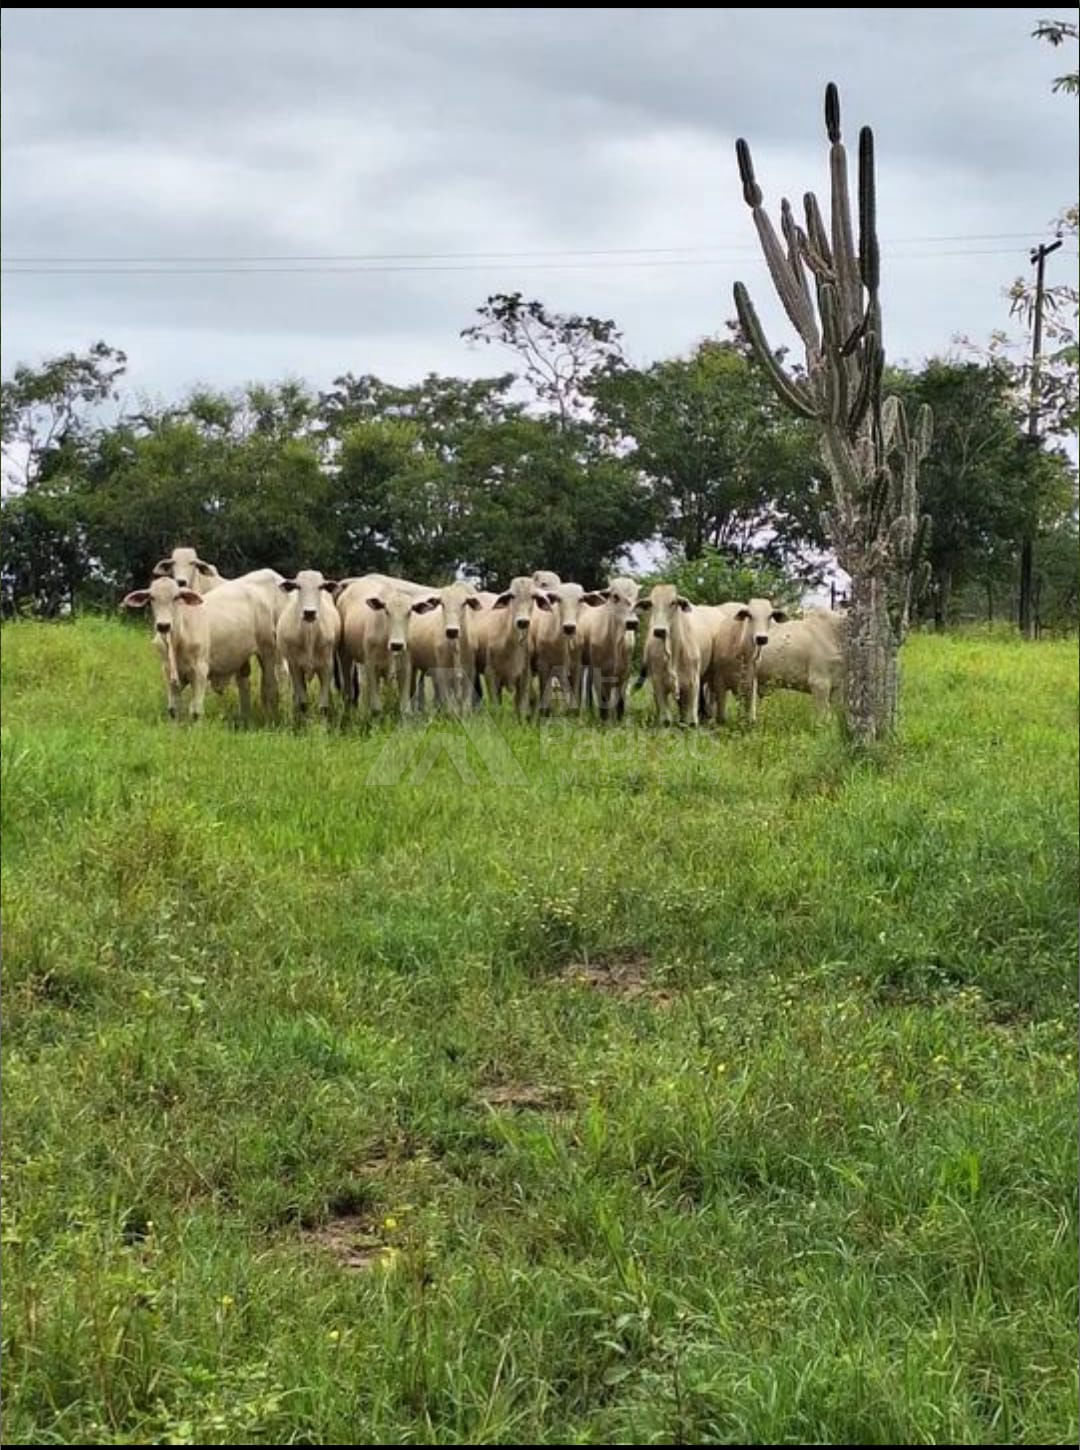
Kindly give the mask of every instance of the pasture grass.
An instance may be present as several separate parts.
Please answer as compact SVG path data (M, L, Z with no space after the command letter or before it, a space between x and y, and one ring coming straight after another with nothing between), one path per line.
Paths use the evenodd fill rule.
M759 729L654 730L635 720L621 729L483 719L472 724L234 729L235 701L211 699L202 727L171 727L146 630L90 619L52 626L17 623L2 631L4 1437L18 1443L1075 1443L1077 1436L1077 646L917 636L906 646L903 736L883 759L853 763L801 696L768 697Z

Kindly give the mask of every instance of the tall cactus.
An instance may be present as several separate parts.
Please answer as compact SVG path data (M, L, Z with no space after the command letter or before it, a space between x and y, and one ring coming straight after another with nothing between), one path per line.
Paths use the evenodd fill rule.
M896 724L898 651L907 631L912 603L926 586L929 516L919 514L918 469L932 442L932 416L924 405L911 429L900 398L881 399L884 356L879 295L880 259L875 216L874 142L870 127L860 131L858 167L858 238L853 233L846 150L842 142L838 89L830 82L825 95L826 128L830 144L831 214L828 230L814 194L804 196L805 227L799 225L786 198L781 203L781 239L765 211L748 144L740 138L735 146L744 199L750 208L776 292L805 349L805 378L787 372L771 349L745 286L737 281L733 292L741 328L782 402L799 416L815 421L820 429L822 454L833 487L828 530L838 559L853 580L847 646L846 713L850 734L863 745L888 735Z

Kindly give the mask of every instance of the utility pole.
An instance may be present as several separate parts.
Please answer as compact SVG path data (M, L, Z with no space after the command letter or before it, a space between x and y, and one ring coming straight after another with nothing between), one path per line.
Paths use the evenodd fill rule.
M1033 333L1033 346L1028 427L1028 441L1034 449L1038 447L1040 406L1039 391L1041 359L1045 261L1047 256L1062 246L1061 238L1049 245L1041 244L1030 252L1031 263L1037 267ZM1028 524L1022 544L1019 603L1019 629L1023 637L1030 640L1034 638L1035 618L1033 606L1033 524Z

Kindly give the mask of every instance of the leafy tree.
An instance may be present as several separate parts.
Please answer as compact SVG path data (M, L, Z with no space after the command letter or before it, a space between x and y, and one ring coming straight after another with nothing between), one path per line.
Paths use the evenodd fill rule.
M714 548L708 547L692 559L676 554L661 568L642 580L642 589L646 592L653 584L663 582L675 584L681 593L696 603L713 605L752 598L767 598L792 610L799 607L803 590L799 581L771 562L750 557L736 560Z
M1041 412L1044 424L1050 433L1060 436L1074 436L1080 424L1080 340L1077 333L1080 316L1080 292L1072 284L1055 284L1044 289L1043 315L1044 337L1052 346L1043 359L1040 371ZM1026 278L1017 278L1009 289L1010 315L1019 317L1029 329L1033 326L1036 292L1035 284ZM1080 31L1074 22L1045 20L1038 24L1032 34L1056 47L1080 39ZM1057 235L1077 239L1080 204L1075 202L1063 210L1056 223ZM1080 97L1080 72L1074 69L1056 78L1052 90Z
M918 374L892 372L888 385L913 408L928 403L935 419L935 442L922 468L923 506L934 521L926 549L931 568L931 588L920 606L931 609L937 628L945 627L952 590L999 567L1002 557L1014 556L1025 530L1067 508L1071 491L1068 473L1059 456L1033 450L1022 430L1022 398L1017 371L1000 357L983 364L950 358L932 359Z
M461 559L486 583L494 584L542 566L555 569L563 578L593 585L601 581L614 558L629 544L651 533L655 519L652 498L625 463L605 452L591 432L580 424L557 425L553 419L517 416L491 428L476 430L461 453L460 471L470 510L461 537Z
M517 354L524 361L524 377L539 402L556 416L563 427L587 413L592 381L607 367L622 360L622 335L612 321L586 315L550 313L539 300L524 301L521 292L491 295L478 310L482 321L462 330L461 336L473 342L497 343Z
M69 471L75 452L95 432L99 405L119 396L115 385L126 369L126 354L99 341L81 355L71 352L48 360L38 368L17 364L12 377L0 383L0 418L5 476L9 480L31 491L48 472Z
M758 552L779 562L805 545L821 545L821 469L812 432L782 408L762 371L753 365L739 343L714 339L702 342L689 358L666 360L644 369L611 368L593 384L598 422L650 483L664 540L692 560L709 548L740 558Z

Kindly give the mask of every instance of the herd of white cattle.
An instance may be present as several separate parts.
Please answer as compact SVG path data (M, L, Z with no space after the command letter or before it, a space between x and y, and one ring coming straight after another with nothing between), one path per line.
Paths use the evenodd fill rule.
M657 722L696 725L701 717L724 721L729 693L738 698L747 721L756 721L759 692L768 687L808 691L824 713L842 685L846 616L826 609L812 609L792 620L765 598L711 606L695 604L670 585L656 585L645 598L634 580L616 576L605 588L589 591L546 570L514 578L503 593L482 592L465 582L434 588L379 573L333 581L310 569L291 579L265 568L228 581L190 547L179 547L157 563L150 588L130 592L122 602L127 608L151 607L171 717L179 718L184 688L191 688L190 717L201 719L207 685L221 692L235 678L243 718L249 718L251 661L258 658L263 709L271 717L277 710L279 679L290 682L297 716L307 711L310 683L317 679L320 710L328 714L335 681L350 706L377 715L392 701L403 714L423 709L429 675L438 707L453 712L468 711L485 696L492 707L509 691L519 716L550 711L556 687L566 710L594 709L603 718L623 718L639 622L648 620L637 682L651 681Z

